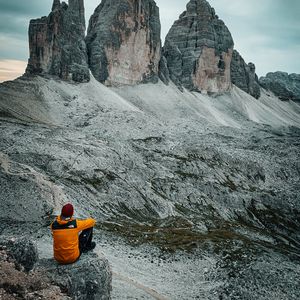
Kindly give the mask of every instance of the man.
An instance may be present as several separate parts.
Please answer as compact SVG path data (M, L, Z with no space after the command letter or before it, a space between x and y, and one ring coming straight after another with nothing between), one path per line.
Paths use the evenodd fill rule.
M61 213L51 225L51 227L53 238L54 257L59 263L64 264L69 264L73 263L78 260L81 254L94 249L96 245L95 242L92 242L93 232L93 228L95 224L95 219L77 220L73 218L74 209L72 204L66 204L62 209Z

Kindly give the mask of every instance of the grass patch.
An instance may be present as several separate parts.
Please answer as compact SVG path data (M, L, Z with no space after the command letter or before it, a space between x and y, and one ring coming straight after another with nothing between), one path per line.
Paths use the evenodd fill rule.
M209 243L214 245L216 251L220 251L223 247L222 244L235 240L242 240L247 243L249 242L246 238L234 232L229 226L225 226L222 228L211 230L205 233L201 233L193 228L193 224L189 221L179 217L174 217L162 220L158 220L149 224L135 223L126 221L122 222L107 221L97 225L100 229L115 233L126 238L129 243L136 246L146 243L154 244L163 250L173 252L177 250L190 251L200 247L207 247Z

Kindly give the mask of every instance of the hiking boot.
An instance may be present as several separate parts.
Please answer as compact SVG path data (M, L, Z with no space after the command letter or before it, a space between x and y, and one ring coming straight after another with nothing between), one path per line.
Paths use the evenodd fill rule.
M91 251L96 247L96 243L95 242L91 242L91 244L86 247L86 251Z
M96 245L96 243L95 242L91 242L91 244L89 248L91 250L95 249Z

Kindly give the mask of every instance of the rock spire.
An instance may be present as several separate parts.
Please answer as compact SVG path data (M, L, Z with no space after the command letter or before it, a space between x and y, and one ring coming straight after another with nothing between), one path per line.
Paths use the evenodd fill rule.
M171 80L175 82L178 86L184 87L188 89L211 93L219 93L229 90L231 86L230 67L234 43L230 33L224 22L219 19L214 10L206 0L191 0L187 5L186 11L181 14L168 33L163 50L163 54L166 58Z
M84 40L85 34L85 28L84 5L83 0L69 0L69 5L58 0L53 0L52 10L48 17L44 17L30 21L29 32L29 40L30 56L25 74L53 75L57 76L64 80L72 80L78 82L84 82L89 81L90 76L88 67L86 45Z
M92 73L97 80L110 86L127 85L132 85L144 82L156 82L158 79L158 70L161 53L161 47L160 32L161 28L158 8L154 0L102 0L101 4L97 7L89 22L88 32L86 40L89 58L89 65Z
M259 98L261 94L260 87L258 82L258 78L255 72L255 64L251 63L246 64L244 60L239 53L235 50L233 52L233 56L231 66L231 77L232 83L257 99Z

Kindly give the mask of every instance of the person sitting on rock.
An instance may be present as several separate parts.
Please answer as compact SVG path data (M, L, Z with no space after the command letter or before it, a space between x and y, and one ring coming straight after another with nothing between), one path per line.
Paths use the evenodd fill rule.
M78 220L73 218L74 209L72 204L67 204L62 207L61 215L57 217L51 225L53 240L54 257L60 264L70 264L76 262L79 258L82 253L93 250L97 244L92 241L93 233L93 228L96 223L94 219Z

